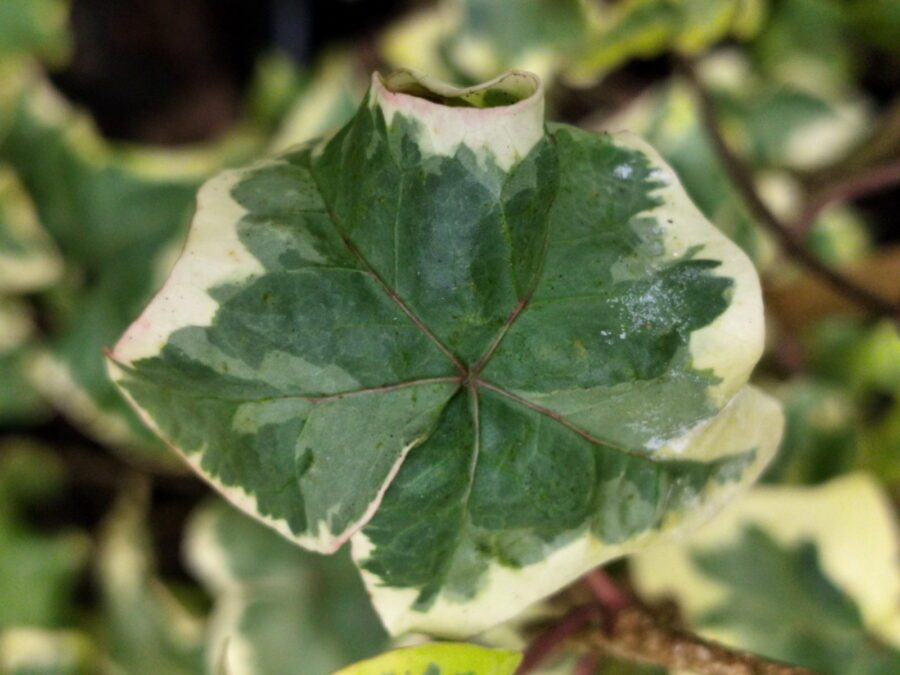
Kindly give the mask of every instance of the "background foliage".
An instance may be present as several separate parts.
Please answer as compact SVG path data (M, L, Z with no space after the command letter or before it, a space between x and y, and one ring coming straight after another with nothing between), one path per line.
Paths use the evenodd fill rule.
M891 0L444 0L440 2L236 3L229 11L204 0L113 2L109 0L3 0L0 17L0 672L202 673L228 665L228 672L325 674L389 648L350 562L306 554L219 501L148 433L109 384L102 356L162 282L183 240L197 186L215 171L310 138L344 122L358 104L371 69L409 66L461 84L475 83L513 67L535 70L548 84L549 117L594 129L629 128L645 136L671 163L701 211L751 255L763 277L768 310L768 349L754 382L782 400L789 420L782 448L759 486L691 540L652 550L614 568L615 577L649 602L676 602L681 622L704 635L826 673L900 672L900 584L896 516L900 495L900 343L896 317L838 293L785 247L747 203L711 140L693 89L674 64L674 54L690 56L715 106L722 134L751 175L754 187L804 250L846 278L890 301L900 301L900 251L895 220L900 203L900 12ZM579 587L478 638L487 646L523 649ZM607 658L595 663L563 652L542 664L546 672L640 673L645 668ZM483 670L511 661L501 653L483 656Z

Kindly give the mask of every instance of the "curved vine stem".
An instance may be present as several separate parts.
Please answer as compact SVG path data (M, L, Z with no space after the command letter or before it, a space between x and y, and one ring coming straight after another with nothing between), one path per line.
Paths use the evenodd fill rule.
M596 602L576 607L534 640L526 651L517 675L530 674L561 647L568 646L582 654L579 666L599 662L606 656L668 668L686 670L699 675L813 675L812 671L725 646L702 638L662 619L619 586L600 568L585 575L584 580Z
M747 205L763 226L773 234L787 253L830 286L876 315L889 317L900 321L900 308L888 300L858 285L811 254L788 227L768 207L757 192L752 175L730 148L725 140L719 124L714 102L701 81L691 60L684 56L676 56L676 63L679 70L693 90L698 104L703 125L726 172Z
M830 206L852 200L896 184L900 184L900 160L879 165L873 168L865 170L856 175L829 185L813 193L799 217L795 220L791 229L799 236L806 234L819 214Z

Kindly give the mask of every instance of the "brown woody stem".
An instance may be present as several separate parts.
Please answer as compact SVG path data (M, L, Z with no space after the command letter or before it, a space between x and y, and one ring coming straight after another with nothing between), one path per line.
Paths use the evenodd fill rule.
M594 596L596 603L577 607L536 638L527 650L516 675L525 675L533 671L549 657L565 645L582 654L578 667L596 664L605 656L675 669L683 669L699 675L813 675L811 671L801 667L785 664L707 640L676 626L636 600L630 593L622 588L602 569L596 569L585 576L584 581Z
M682 629L669 626L659 622L647 608L636 604L623 609L616 614L610 630L594 632L584 638L588 648L606 653L622 659L689 671L698 675L812 675L811 671L801 667L781 663L750 653L734 649L699 637Z
M763 226L773 234L787 253L801 264L836 290L863 306L873 314L890 317L896 320L900 319L900 309L889 301L860 286L822 262L808 251L789 228L772 212L757 192L753 177L727 144L718 123L715 104L701 81L691 60L685 57L677 57L677 66L693 90L699 105L703 125L726 172L751 211Z

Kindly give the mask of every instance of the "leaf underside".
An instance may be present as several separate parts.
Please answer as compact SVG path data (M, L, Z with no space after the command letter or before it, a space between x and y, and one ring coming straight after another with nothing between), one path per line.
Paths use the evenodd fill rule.
M610 137L553 125L527 156L505 171L487 154L461 145L449 156L422 151L417 123L397 113L388 124L378 107L364 104L352 121L331 139L215 181L204 190L237 219L223 223L201 205L182 262L201 276L174 277L112 355L115 379L149 421L228 497L306 547L332 552L356 532L354 551L390 629L397 630L377 589L400 590L405 615L424 616L443 602L463 604L488 588L493 569L521 570L580 540L623 546L672 524L718 491L746 480L765 455L753 436L730 443L728 453L693 460L657 452L666 439L678 438L720 411L709 391L720 382L715 371L695 368L690 336L727 312L734 292L734 279L716 273L721 261L704 257L701 242L674 255L666 245L664 198L669 182L649 156ZM189 316L161 339L147 326L171 308L190 304L199 285L216 304L208 323ZM498 618L461 618L462 633ZM502 609L511 612L532 599L525 592ZM202 277L206 268L226 269L226 274ZM227 231L231 248L223 254L222 235Z

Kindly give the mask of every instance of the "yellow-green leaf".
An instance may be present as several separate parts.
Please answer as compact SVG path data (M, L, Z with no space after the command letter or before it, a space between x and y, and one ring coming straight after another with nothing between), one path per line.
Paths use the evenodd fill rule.
M340 671L334 675L513 675L521 659L521 653L506 650L492 649L461 643L431 643L420 646L396 650L354 665Z

